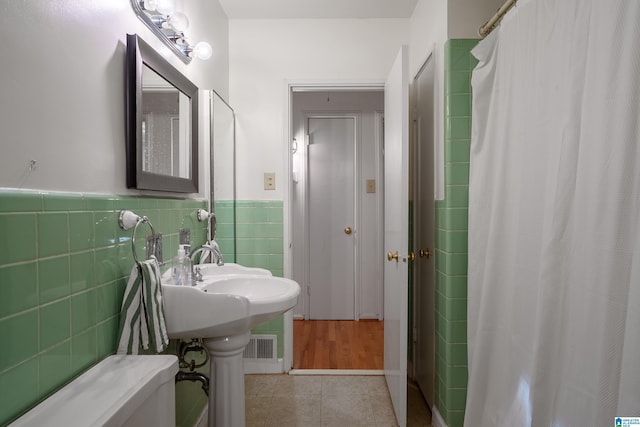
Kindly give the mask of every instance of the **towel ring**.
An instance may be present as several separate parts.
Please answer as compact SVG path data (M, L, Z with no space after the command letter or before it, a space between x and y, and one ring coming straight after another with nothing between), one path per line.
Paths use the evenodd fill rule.
M132 252L134 260L138 266L140 262L137 256L136 251L136 245L135 243L137 230L140 224L144 223L148 225L151 229L152 235L156 234L155 230L153 226L149 220L147 216L140 216L128 210L121 210L119 217L119 225L123 230L127 230L133 227L132 238L131 240L132 244Z

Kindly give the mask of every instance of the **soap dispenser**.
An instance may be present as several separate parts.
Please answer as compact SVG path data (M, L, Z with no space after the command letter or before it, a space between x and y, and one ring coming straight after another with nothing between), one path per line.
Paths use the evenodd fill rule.
M188 245L180 245L177 252L177 256L174 258L172 271L173 281L175 285L190 285L192 276L191 271L191 262L188 256Z

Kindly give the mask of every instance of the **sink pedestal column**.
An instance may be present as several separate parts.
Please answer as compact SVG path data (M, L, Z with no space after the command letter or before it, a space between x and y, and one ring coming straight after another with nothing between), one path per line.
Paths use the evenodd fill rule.
M210 355L210 384L208 418L208 427L245 427L245 404L243 354L246 346L250 340L250 331L242 334L223 338L210 338L202 340Z

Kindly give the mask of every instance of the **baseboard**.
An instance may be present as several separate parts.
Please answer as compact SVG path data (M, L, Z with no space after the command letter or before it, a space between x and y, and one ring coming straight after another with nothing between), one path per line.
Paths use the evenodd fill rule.
M284 365L283 360L284 359L280 358L275 361L267 360L269 361L256 360L244 359L244 374L273 374L284 373Z
M384 375L384 370L349 370L327 369L293 369L289 371L289 375L341 375L364 376L373 376Z
M440 414L436 406L435 408L435 405L432 409L432 423L433 427L448 427L447 425Z

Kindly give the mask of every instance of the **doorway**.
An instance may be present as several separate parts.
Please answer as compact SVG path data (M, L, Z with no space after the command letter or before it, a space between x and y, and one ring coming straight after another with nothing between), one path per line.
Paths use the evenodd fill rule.
M373 144L378 149L370 150L376 161L363 161L362 144L357 144L356 155L356 204L356 284L355 313L361 319L366 318L367 307L373 308L373 317L384 320L384 371L384 375L398 423L405 427L407 419L407 329L408 311L407 264L408 256L408 149L409 143L408 46L402 46L384 83L380 82L372 93L382 99L382 108L369 115L373 122L373 126L358 126L362 141L366 140L363 129L370 129L374 133ZM300 149L300 141L305 141L304 122L296 119L304 111L295 104L296 87L288 84L288 114L290 129L287 157L290 170L289 197L285 204L291 217L286 229L291 277L299 282L302 289L301 300L294 311L298 318L304 319L308 296L306 254L301 255L305 247L303 240L300 246L300 230L305 231L304 216L298 213L306 208L306 185L301 185L301 180L306 177L306 157ZM377 292L362 292L364 283L377 288ZM363 224L368 219L373 225L372 232L367 233ZM374 297L375 304L365 305L365 297ZM373 168L371 178L364 170L364 165ZM343 106L344 112L353 112L356 108ZM293 350L294 345L290 334L288 343ZM333 95L342 95L345 91L344 87ZM372 280L363 280L366 273ZM327 103L332 99L332 94L328 94ZM285 366L291 366L288 361L285 356ZM387 113L382 126L383 112ZM314 90L327 92L326 88ZM366 92L363 85L359 90ZM368 250L371 256L364 255ZM370 244L363 243L366 238Z
M290 161L292 173L291 196L291 277L301 285L302 291L293 313L295 319L338 320L383 319L383 266L380 261L382 250L383 197L381 181L382 173L382 121L384 105L384 93L382 88L364 90L332 88L307 88L292 92L292 136Z
M384 91L380 88L293 88L291 95L291 117L292 135L290 159L291 163L291 277L301 285L302 291L294 311L294 360L315 359L312 355L301 356L300 351L310 351L309 347L302 349L299 342L295 342L299 330L309 331L311 337L326 333L330 336L335 330L337 344L343 347L343 354L350 354L344 345L357 347L363 343L347 337L359 338L359 327L374 327L377 335L383 336L383 289L381 256L383 239L382 230L383 212L382 179L382 123L384 104ZM354 363L347 363L342 369L363 369ZM384 352L380 342L380 358Z

